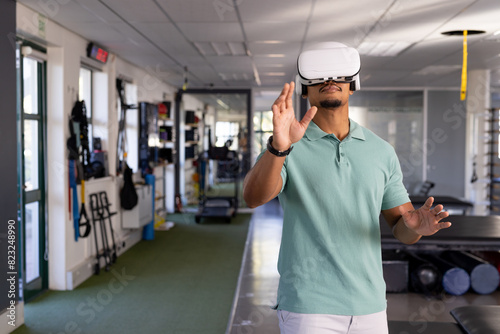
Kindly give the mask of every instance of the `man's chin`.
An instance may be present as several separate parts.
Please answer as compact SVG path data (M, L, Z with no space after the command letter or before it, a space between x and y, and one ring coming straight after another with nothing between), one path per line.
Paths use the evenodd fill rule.
M340 107L342 103L340 100L336 99L331 99L333 100L326 100L320 101L320 105L322 108L329 109L335 109Z

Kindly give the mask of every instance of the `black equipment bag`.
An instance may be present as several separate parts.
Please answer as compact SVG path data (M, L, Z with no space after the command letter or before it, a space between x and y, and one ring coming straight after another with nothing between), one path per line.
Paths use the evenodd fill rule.
M138 197L132 178L132 171L127 164L124 171L124 184L120 192L121 207L127 210L131 210L137 205L138 201Z

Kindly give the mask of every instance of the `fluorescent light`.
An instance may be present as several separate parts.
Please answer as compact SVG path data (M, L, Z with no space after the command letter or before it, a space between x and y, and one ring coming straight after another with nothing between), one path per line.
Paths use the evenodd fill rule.
M230 109L228 105L221 100L222 99L217 98L216 101L221 107L227 110L229 110Z
M357 48L359 53L362 55L375 56L396 56L403 50L407 48L411 44L408 42L403 42L364 42Z
M257 55L260 56L274 58L284 58L285 56L285 54L260 54L262 55Z
M284 76L287 74L284 72L266 72L264 73L263 74L263 75L270 76Z
M262 41L256 41L253 43L264 44L280 44L284 43L284 41L274 40L266 40Z

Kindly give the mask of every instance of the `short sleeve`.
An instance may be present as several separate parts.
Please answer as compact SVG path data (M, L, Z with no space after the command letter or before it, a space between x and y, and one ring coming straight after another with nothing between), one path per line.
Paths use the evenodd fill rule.
M399 161L395 152L392 150L390 159L389 168L389 177L386 183L384 188L384 192L382 204L382 210L390 209L401 205L411 201L410 200L407 191L403 183L403 177Z
M288 158L287 156L284 163L280 174L282 179L282 187L279 194L281 194L282 193L286 183L287 177L286 165L287 163ZM264 151L260 153L256 160L256 164L259 161L262 156L266 151L265 149Z

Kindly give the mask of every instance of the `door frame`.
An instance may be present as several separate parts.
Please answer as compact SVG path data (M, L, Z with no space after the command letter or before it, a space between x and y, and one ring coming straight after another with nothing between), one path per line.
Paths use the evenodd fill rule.
M46 85L47 81L46 74L46 60L36 55L41 55L44 57L46 50L34 44L24 41L18 41L18 108L17 112L18 126L18 166L19 202L19 216L21 227L21 258L20 293L23 298L25 303L48 289L48 258L47 229L47 169L47 149L46 145L47 141L46 122L47 113L46 92ZM38 259L39 263L39 276L28 284L26 281L26 212L26 205L35 202L40 202L38 215L39 219L38 223L39 239ZM25 191L24 140L24 126L25 120L33 120L38 122L38 175L39 181L38 190L30 191ZM38 101L37 99L38 114L25 114L23 102L24 96L24 83L23 76L24 66L23 62L26 57L37 61L37 75ZM23 56L22 47L29 47L36 52L34 56L29 55Z

